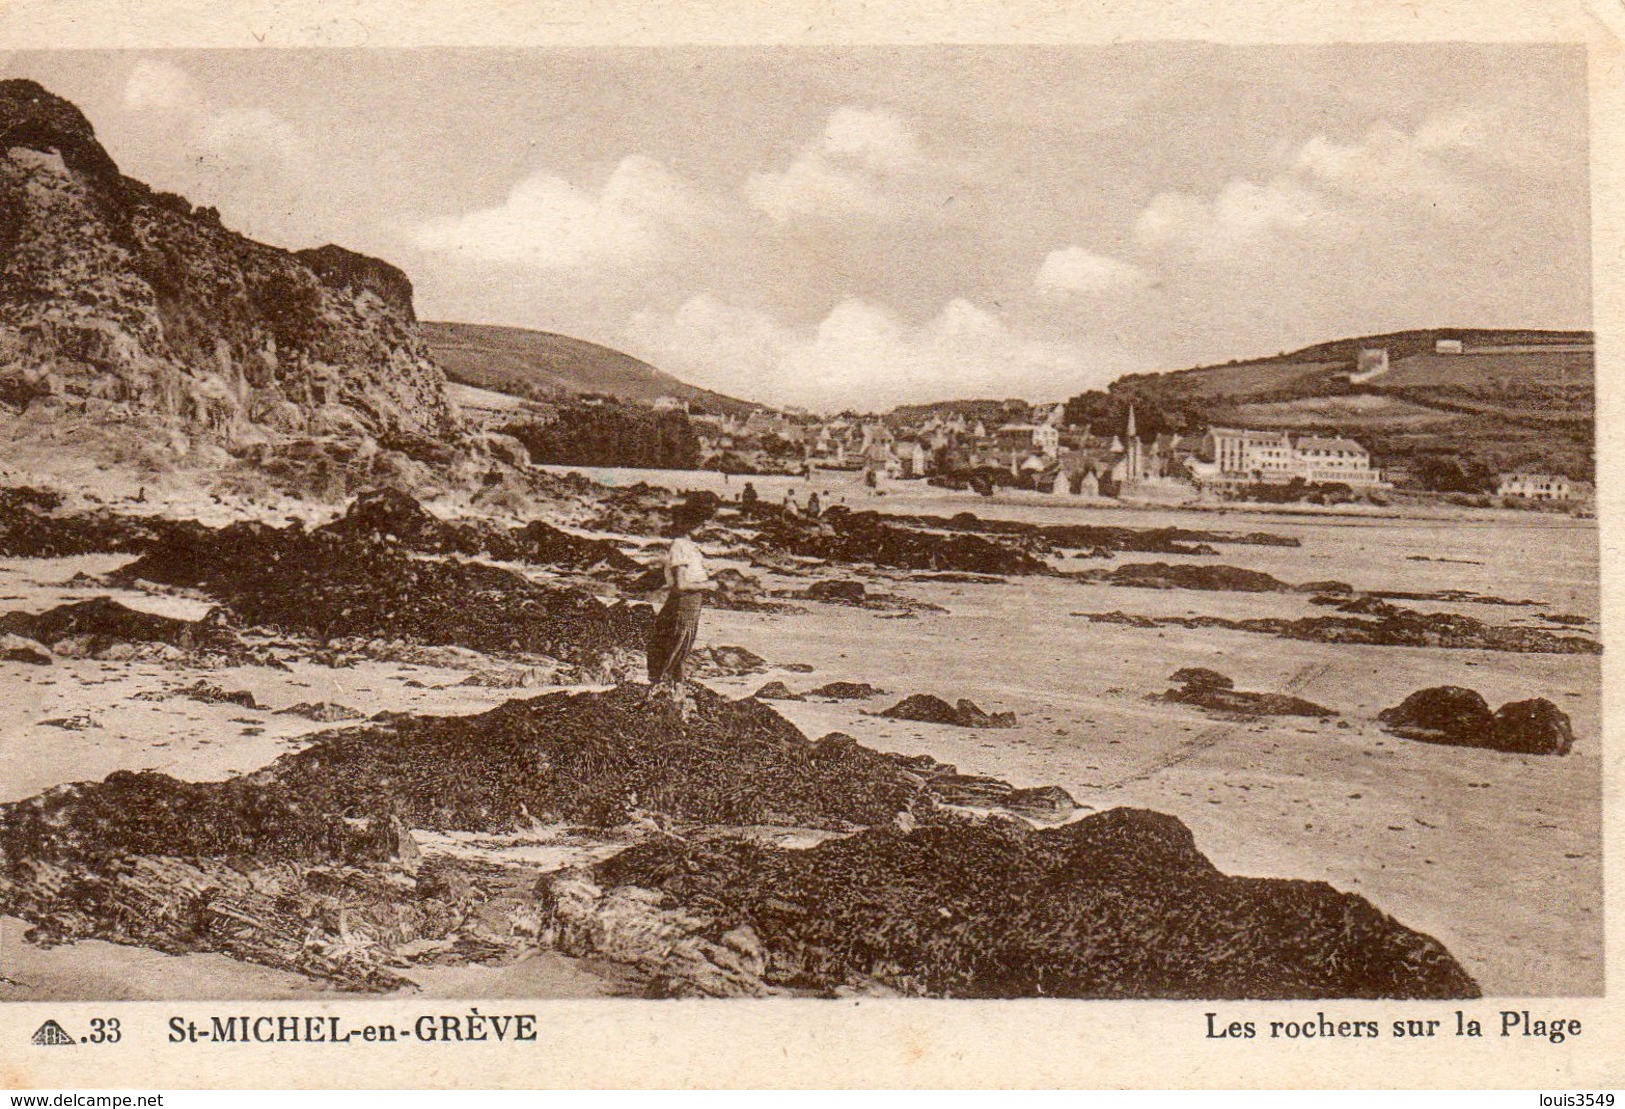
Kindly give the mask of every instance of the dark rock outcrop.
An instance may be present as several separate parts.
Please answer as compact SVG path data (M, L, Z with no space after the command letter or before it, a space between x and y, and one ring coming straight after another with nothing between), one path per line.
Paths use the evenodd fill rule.
M767 551L839 562L907 570L968 572L982 574L1029 574L1050 572L1047 563L1017 546L967 533L937 533L903 525L874 511L852 512L839 505L826 511L816 522L760 504L753 513L760 528L755 542Z
M136 694L134 699L145 701L161 701L179 697L207 704L229 704L248 709L257 709L261 707L252 693L245 690L228 690L201 678L189 685L158 691Z
M954 705L933 694L914 694L876 715L897 719L975 728L1012 727L1017 723L1014 712L987 713L970 700L962 698Z
M27 638L8 633L0 637L0 661L42 666L51 665L53 661L51 654L41 645Z
M720 645L709 648L700 648L691 657L691 671L699 675L722 676L741 676L761 672L767 669L767 660L743 647L728 645Z
M371 489L358 494L342 516L314 531L349 541L373 541L399 544L403 549L426 554L456 554L538 564L573 570L601 567L622 575L645 573L645 567L608 541L572 535L538 518L518 528L505 528L484 519L446 520L428 511L411 495L394 487Z
M543 585L506 569L452 558L437 560L412 557L399 545L356 531L307 532L295 524L281 529L257 523L238 523L218 530L191 523L175 527L141 557L115 575L120 582L143 581L203 590L224 603L243 623L324 640L347 638L400 640L422 644L458 646L499 655L541 655L569 663L588 676L613 677L639 667L652 616L647 605L605 604L583 590Z
M267 433L441 436L458 426L441 374L417 333L407 278L388 264L330 246L296 254L250 240L222 227L217 213L122 176L79 110L29 80L0 81L0 391L15 404L54 395L160 413L193 434L227 442L252 440Z
M1187 689L1206 690L1228 690L1234 688L1234 681L1227 676L1211 669L1202 667L1193 667L1177 669L1171 676L1169 680L1180 683Z
M864 583L845 579L816 581L806 588L804 595L807 599L835 603L861 604L865 601L867 591Z
M23 487L0 488L0 557L56 558L91 553L120 553L141 551L169 526L167 521L138 519L119 515L103 509L76 513L62 510L62 497L49 491Z
M340 703L321 701L323 702L301 702L277 711L277 715L295 715L320 723L330 723L361 720L365 718L362 712Z
M1602 645L1594 639L1573 635L1558 635L1535 627L1491 625L1472 617L1449 613L1425 613L1403 608L1370 596L1338 601L1339 615L1294 618L1266 617L1239 619L1214 616L1148 616L1118 611L1103 613L1071 613L1094 622L1145 628L1173 627L1230 629L1314 642L1488 650L1519 653L1602 654Z
M1420 690L1411 694L1399 705L1382 711L1377 718L1392 731L1406 737L1476 746L1485 746L1493 723L1493 716L1487 703L1479 692L1464 687L1442 686Z
M1505 752L1538 755L1567 755L1575 741L1569 717L1548 700L1539 698L1507 703L1492 714L1485 699L1475 691L1464 687L1446 686L1420 690L1408 696L1400 705L1383 710L1378 717L1390 732L1409 738L1446 745L1476 747Z
M363 815L395 804L411 827L499 832L549 819L618 825L636 809L658 812L676 820L724 824L783 824L838 829L891 821L898 813L932 804L920 785L885 756L854 744L813 744L783 717L755 699L729 700L698 686L691 687L694 710L686 720L666 704L645 701L648 687L627 685L605 693L558 693L508 703L483 714L458 717L406 717L385 725L333 732L253 776L256 780L289 792L315 811Z
M71 657L126 657L148 646L166 647L184 656L205 657L229 664L251 661L251 654L236 633L225 624L217 611L201 620L192 621L133 610L106 596L59 606L41 613L11 612L0 615L0 634L16 635L49 646L56 654Z
M863 700L882 695L887 691L864 682L833 681L807 691L807 696L825 698L833 700Z
M1124 564L1105 570L1082 571L1071 575L1078 580L1153 589L1186 589L1208 591L1274 592L1290 591L1292 587L1266 573L1225 565L1171 564L1158 562Z
M1510 752L1538 755L1566 755L1572 748L1575 739L1570 718L1549 700L1542 698L1506 703L1495 713L1492 727L1497 749Z
M1114 809L1059 828L1031 831L985 822L936 821L907 834L875 829L805 850L788 850L739 839L640 844L590 870L559 875L547 901L555 936L567 952L598 954L597 936L630 934L612 927L615 895L646 907L645 943L624 943L620 958L642 949L645 969L658 974L663 955L687 936L714 942L746 928L761 952L742 986L708 975L714 993L747 994L782 986L824 992L871 983L912 995L970 998L1470 998L1480 996L1476 983L1437 941L1401 925L1360 897L1319 882L1229 877L1215 869L1177 818L1144 810Z
M1231 678L1206 668L1185 668L1175 672L1169 680L1183 683L1182 688L1170 690L1161 695L1161 700L1192 705L1213 711L1242 716L1280 715L1330 718L1339 715L1333 710L1293 695L1235 690Z

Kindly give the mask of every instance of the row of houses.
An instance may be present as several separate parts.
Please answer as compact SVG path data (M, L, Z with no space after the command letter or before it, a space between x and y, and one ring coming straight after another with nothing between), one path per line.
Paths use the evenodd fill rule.
M1007 406L1003 414L1015 418L993 425L960 413L936 413L914 426L899 426L882 420L842 418L821 421L792 414L758 411L746 417L691 416L709 454L756 450L796 468L868 470L892 478L926 477L935 473L998 470L1029 478L1035 486L1088 495L1188 494L1205 489L1225 490L1251 484L1340 483L1359 491L1389 487L1362 444L1346 438L1240 428L1212 427L1198 435L1161 434L1144 440L1131 405L1121 428L1102 434L1093 427L1067 426L1063 404L1022 409Z
M709 453L757 451L764 462L776 458L788 471L805 468L865 470L896 479L927 477L940 472L1005 471L1041 489L1081 496L1176 498L1207 492L1228 493L1253 485L1342 485L1359 494L1393 487L1362 444L1351 438L1281 430L1213 426L1198 434L1162 434L1142 439L1132 405L1120 430L1100 435L1095 428L1067 426L1062 404L1004 412L1015 419L993 424L957 413L933 415L910 427L875 419L843 418L820 420L798 414L759 410L746 417L690 416ZM1589 487L1561 475L1519 472L1500 475L1497 494L1530 500L1577 503L1589 496ZM1369 368L1378 369L1387 359L1371 358ZM776 443L776 450L762 451L763 443Z

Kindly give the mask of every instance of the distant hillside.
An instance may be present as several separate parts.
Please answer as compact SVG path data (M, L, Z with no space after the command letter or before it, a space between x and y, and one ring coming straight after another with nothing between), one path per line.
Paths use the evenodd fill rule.
M1171 372L1126 375L1107 389L1077 396L1068 403L1068 422L1117 426L1133 401L1142 431L1189 430L1219 424L1341 433L1362 441L1403 484L1437 488L1480 489L1502 470L1538 470L1592 481L1594 468L1595 383L1591 333L1568 331L1435 329L1338 340L1271 357ZM1347 380L1360 349L1382 348L1388 351L1390 370L1357 385ZM1439 339L1461 340L1466 354L1434 353Z
M970 400L954 400L898 406L886 415L890 422L905 425L919 424L931 418L950 418L958 415L969 421L980 421L990 428L1009 421L1025 419L1032 407L1027 401L1018 399L974 399Z
M454 382L541 399L551 396L596 393L645 404L666 395L687 401L694 410L743 415L756 407L746 402L694 387L636 358L598 344L558 334L508 327L447 322L424 322L420 327L434 359Z

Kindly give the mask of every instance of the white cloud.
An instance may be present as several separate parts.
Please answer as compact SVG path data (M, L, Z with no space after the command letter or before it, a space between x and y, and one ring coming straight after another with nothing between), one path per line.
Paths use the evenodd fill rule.
M1427 200L1448 200L1461 186L1460 160L1473 154L1477 145L1471 137L1471 122L1462 117L1438 118L1428 120L1414 132L1405 132L1384 122L1373 127L1355 143L1341 144L1318 134L1299 149L1292 168L1302 176L1336 190L1379 197L1415 196Z
M871 169L906 168L921 161L916 138L902 120L885 113L844 106L833 113L826 127L822 145L823 152L829 155L853 159Z
M122 97L123 107L131 111L172 110L195 107L196 94L187 75L177 67L169 63L144 59L138 62L127 77Z
M284 158L293 158L301 152L301 144L295 129L285 120L264 108L244 109L231 108L214 113L199 121L198 132L201 143L213 153L236 158L251 158L268 151Z
M968 396L1066 397L1087 384L1099 384L1124 366L1092 363L1077 346L1034 340L1016 333L1002 317L960 297L950 301L931 319L914 326L883 306L859 299L842 300L812 329L788 328L764 313L733 306L707 294L692 298L671 314L640 312L628 325L630 345L657 364L693 383L773 404L797 404L831 411L853 406L875 410L913 401Z
M635 155L626 157L596 193L553 175L540 172L518 183L500 206L428 221L416 227L412 239L423 249L539 269L562 269L596 263L623 264L659 253L675 226L701 212L701 205L683 179L653 159Z
M802 218L838 219L854 216L893 218L923 211L929 198L921 195L921 187L930 181L936 169L922 156L916 136L902 120L886 113L845 106L832 114L821 136L804 146L784 171L753 173L742 186L747 202L779 224Z
M1232 179L1212 198L1174 191L1159 193L1138 216L1134 234L1143 244L1181 247L1214 257L1306 234L1348 234L1386 218L1425 211L1441 219L1464 218L1469 200L1484 183L1477 171L1503 157L1493 147L1483 121L1465 115L1433 116L1409 132L1382 121L1350 143L1317 134L1284 155L1281 170L1262 184L1245 178Z
M186 132L188 147L199 148L216 157L236 163L251 163L268 158L290 162L300 157L303 145L291 123L264 107L219 107L201 93L184 70L169 62L144 59L136 63L127 76L122 96L123 108L136 113L161 114Z
M1140 241L1150 244L1182 246L1203 253L1227 253L1238 247L1247 247L1276 234L1299 232L1316 225L1325 225L1333 215L1319 194L1290 177L1280 177L1261 185L1242 179L1233 179L1211 200L1185 193L1167 192L1157 195L1140 215L1133 230Z
M1075 295L1100 296L1148 287L1151 283L1151 276L1139 266L1112 257L1096 254L1074 245L1048 252L1035 275L1034 284L1037 292L1048 297L1063 298Z

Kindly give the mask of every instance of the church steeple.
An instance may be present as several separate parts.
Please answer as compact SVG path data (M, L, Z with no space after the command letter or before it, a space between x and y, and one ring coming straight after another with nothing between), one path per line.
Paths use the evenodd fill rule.
M1126 449L1125 468L1128 481L1139 481L1147 477L1143 456L1143 446L1137 434L1134 406L1130 404L1125 431Z

